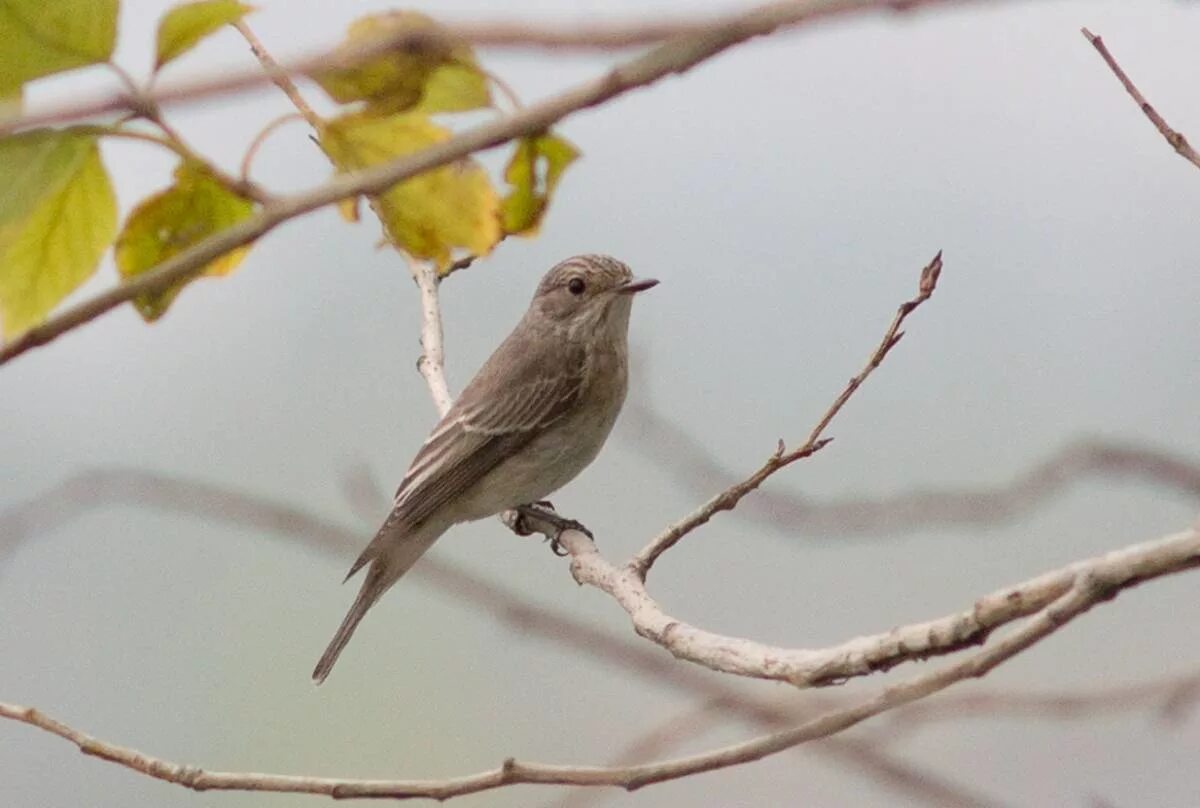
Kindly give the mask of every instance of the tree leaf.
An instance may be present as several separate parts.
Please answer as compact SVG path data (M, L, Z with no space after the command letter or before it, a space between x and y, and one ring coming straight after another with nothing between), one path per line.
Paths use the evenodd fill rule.
M117 217L116 199L101 159L94 134L72 129L58 130L40 129L0 139L0 316L3 320L3 336L7 339L42 321L59 302L92 275L115 233Z
M566 168L580 156L578 149L567 140L551 133L545 133L520 139L503 175L512 188L504 199L501 208L505 233L528 236L536 235L551 198Z
M140 203L131 213L116 244L115 259L119 273L126 279L142 274L194 244L251 216L254 211L254 203L230 191L208 172L202 164L184 161L176 170L174 184ZM145 320L153 321L161 317L187 281L157 293L140 295L132 302ZM241 262L250 246L244 246L233 250L208 264L202 274L212 276L228 274Z
M466 111L491 106L492 101L487 77L477 63L469 48L461 47L455 49L450 61L435 68L426 81L421 99L416 106L416 110L431 113L442 113Z
M444 271L452 261L454 248L462 248L476 254L487 254L500 239L499 200L486 173L474 160L464 159L451 164L430 170L400 183L377 197L374 201L384 221L386 233L394 244L416 257L433 261ZM449 131L432 123L426 115L415 113L378 117L365 113L351 113L328 122L321 134L321 145L341 170L354 170L380 164L444 141L451 135Z
M9 116L16 116L20 114L23 107L24 100L23 95L23 85L18 85L0 91L0 119Z
M200 41L228 24L235 22L254 9L250 6L235 0L197 0L172 7L160 20L156 40L156 57L155 70L161 69L164 65L195 47Z
M0 82L0 95L7 95L27 81L74 68L106 61L111 57L116 39L118 0L75 0L68 2L53 0L0 0Z
M466 54L470 56L469 47L452 45L440 26L427 16L416 12L404 11L367 16L352 22L345 39L334 54L335 58L349 58L403 33L411 33L421 37L419 47L408 49L393 48L387 52L350 67L316 71L310 75L334 100L343 103L365 101L369 111L380 115L409 110L420 102L427 82L438 67Z

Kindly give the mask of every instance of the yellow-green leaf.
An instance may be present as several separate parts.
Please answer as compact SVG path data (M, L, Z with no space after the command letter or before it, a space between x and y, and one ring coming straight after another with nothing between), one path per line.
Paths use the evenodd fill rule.
M499 217L499 200L486 173L474 160L465 159L424 172L393 187L376 198L375 203L384 221L386 232L394 244L416 257L434 261L442 271L453 261L453 252L457 247L479 255L490 252L502 235ZM380 164L444 141L450 136L449 131L431 122L427 116L415 113L378 117L363 113L353 113L330 121L321 133L321 145L341 170L354 170Z
M337 203L337 209L339 214L343 220L349 223L357 223L360 221L359 202L359 196L346 198Z
M172 7L160 20L156 40L156 70L195 47L201 40L228 24L238 21L254 8L235 0L197 0Z
M25 82L44 76L82 66L106 61L111 57L116 39L118 0L0 0L0 95L6 95Z
M59 302L92 275L116 230L117 211L114 193L99 154L95 136L78 130L50 130L42 129L0 139L0 314L6 339L40 323Z
M125 279L142 274L194 244L251 216L254 210L253 202L235 194L219 182L200 164L185 161L176 169L174 185L143 201L132 211L116 244L115 257L118 270ZM148 322L159 318L182 289L186 281L158 293L139 295L134 301L135 307ZM227 275L241 262L249 248L242 247L231 251L208 264L203 275Z
M432 19L420 13L405 11L368 16L356 20L350 27L346 38L333 56L353 61L356 54L376 48L398 36L409 34L420 38L412 48L394 48L352 66L314 72L311 76L334 100L343 103L365 101L369 110L380 115L411 109L421 100L427 82L438 67L447 63L464 50L465 46L454 46Z
M23 107L23 85L18 85L6 89L0 90L0 119L7 117L13 117L19 115Z
M478 65L469 48L457 47L453 53L450 61L435 68L426 82L422 96L415 109L430 113L441 113L465 111L491 106L492 101L487 77Z
M546 133L520 139L503 175L512 188L502 202L503 225L506 233L518 235L535 235L564 171L581 154L572 143L556 135Z

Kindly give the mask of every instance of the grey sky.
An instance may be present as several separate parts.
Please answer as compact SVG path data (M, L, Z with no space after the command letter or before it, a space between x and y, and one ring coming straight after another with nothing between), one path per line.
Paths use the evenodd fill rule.
M836 443L771 484L815 496L897 492L919 486L998 483L1081 432L1150 443L1200 457L1197 232L1200 176L1156 135L1077 30L1092 27L1173 125L1200 142L1200 106L1195 93L1200 16L1189 3L1113 2L1012 3L834 25L743 46L690 73L569 119L561 129L582 149L538 240L505 242L489 260L444 285L449 373L457 390L518 318L541 272L569 253L608 251L664 283L634 306L635 361L649 371L630 397L668 414L731 469L753 469L781 437L797 442L861 363L934 251L945 249L946 271L937 296L911 320L908 337L832 428ZM0 699L35 705L96 735L207 768L426 778L475 771L509 757L598 764L690 699L510 631L414 579L395 588L366 621L327 685L313 689L307 674L354 592L338 584L350 559L314 554L257 531L115 506L22 545L0 570ZM232 278L195 284L153 328L125 309L0 369L0 506L23 500L86 468L134 467L227 484L357 525L338 481L360 463L390 490L435 418L416 370L417 298L400 260L376 249L372 221L351 228L324 211L270 235ZM657 567L652 589L676 615L709 628L789 645L815 645L964 607L977 595L1071 560L1176 530L1195 519L1196 504L1143 486L1087 483L1021 522L981 531L944 530L870 540L767 533L727 514L674 550ZM1197 722L1166 731L1142 715L1062 725L976 719L925 731L901 747L903 757L1018 805L1078 805L1097 794L1117 805L1170 806L1195 802ZM1059 687L1125 681L1187 668L1199 659L1194 577L1176 577L1124 595L991 677L995 685ZM33 806L245 806L302 804L308 799L188 793L80 756L62 742L13 724L0 724L0 803ZM554 501L595 530L603 552L622 558L698 500L630 444L650 439L627 420L595 465ZM629 805L897 805L896 797L803 750L747 767L608 799ZM509 583L548 607L627 634L623 613L597 593L578 589L546 548L485 523L455 530L433 552ZM388 4L263 0L250 23L281 56L331 43L352 18ZM276 93L170 110L177 127L232 168L257 127L287 107ZM531 100L599 72L606 59L500 52L483 60ZM257 174L272 188L307 188L329 173L299 124L268 141ZM165 183L171 161L124 143L108 150L123 208ZM574 20L601 13L686 12L692 3L521 2L505 4L504 15ZM138 73L148 64L154 24L165 2L125 2L119 60ZM231 31L180 62L179 76L250 62ZM537 805L555 795L527 788L465 799L463 805ZM431 9L454 19L501 14L492 4L444 2ZM91 77L49 81L44 98L107 85ZM679 751L748 736L737 726ZM115 281L107 265L89 291Z

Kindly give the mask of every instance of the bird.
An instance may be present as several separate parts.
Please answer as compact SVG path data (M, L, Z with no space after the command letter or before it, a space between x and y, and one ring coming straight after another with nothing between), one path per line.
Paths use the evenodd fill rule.
M379 530L351 567L345 581L366 567L364 579L355 600L311 675L315 683L322 684L369 608L452 526L544 500L575 477L597 457L620 412L628 386L628 330L633 296L658 284L657 279L636 279L627 264L607 255L585 254L562 260L543 276L522 319L477 372L422 445L400 483L391 510Z

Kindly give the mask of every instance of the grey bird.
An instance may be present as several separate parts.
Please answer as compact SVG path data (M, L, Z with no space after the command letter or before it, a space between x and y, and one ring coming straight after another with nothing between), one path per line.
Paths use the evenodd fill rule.
M560 262L543 277L523 318L477 373L422 445L399 487L390 514L350 570L347 580L366 566L365 580L347 615L313 671L314 682L323 682L366 612L451 526L543 500L577 476L597 455L611 431L626 396L628 373L627 333L633 294L656 286L657 279L635 279L626 264L604 255L582 255Z

